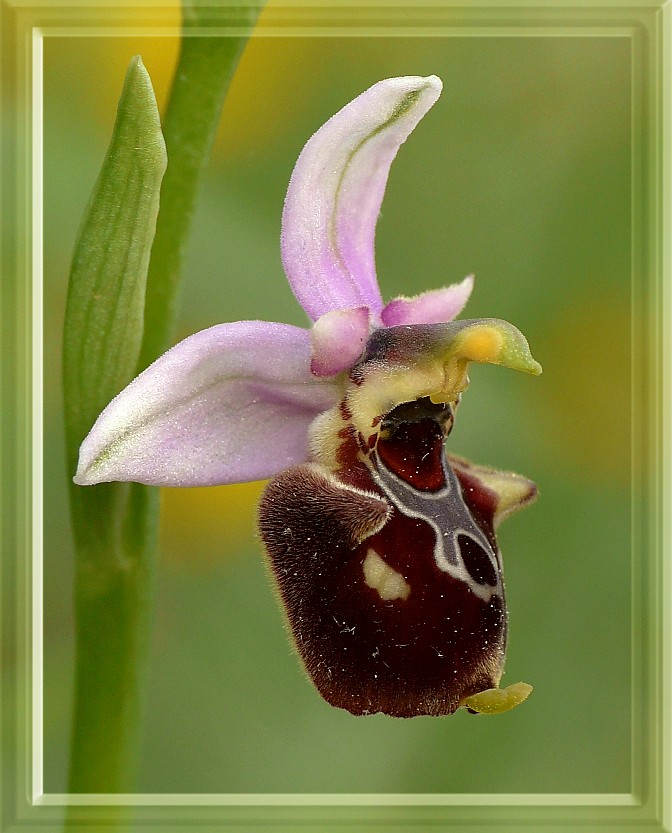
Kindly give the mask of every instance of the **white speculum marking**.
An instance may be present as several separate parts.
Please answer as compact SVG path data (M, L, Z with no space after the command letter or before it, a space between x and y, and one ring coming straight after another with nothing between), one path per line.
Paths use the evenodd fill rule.
M399 599L406 600L412 589L402 575L387 564L374 549L369 548L363 563L363 569L365 582L370 588L375 590L383 601L391 601Z
M459 482L449 465L444 461L443 465L447 485L436 492L421 492L389 470L375 453L370 456L373 463L369 468L374 480L400 512L410 517L422 519L432 527L435 533L434 557L438 568L466 584L473 593L487 603L493 595L502 595L502 590L497 556L487 538L473 520L463 499ZM478 583L470 574L461 555L458 540L459 535L470 538L484 550L498 578L495 586Z

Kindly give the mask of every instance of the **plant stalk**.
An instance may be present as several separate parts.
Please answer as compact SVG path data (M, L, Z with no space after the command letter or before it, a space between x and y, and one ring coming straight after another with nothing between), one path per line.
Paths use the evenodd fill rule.
M159 489L133 484L115 484L70 488L76 555L75 610L76 645L75 712L69 784L70 793L106 793L129 792L134 790L139 762L141 720L152 620L152 601L156 563ZM160 205L147 280L143 339L137 368L142 369L166 349L174 328L182 262L199 187L210 152L224 99L248 36L222 37L196 35L195 27L208 25L203 12L187 1L185 5L181 49L163 125L169 163L161 187ZM237 14L251 29L260 10L228 9L227 15ZM76 464L72 441L69 445L69 470ZM74 807L69 820L77 824L77 811Z
M144 338L138 368L142 370L166 350L174 333L183 261L199 188L210 154L225 97L247 40L243 37L212 37L194 33L198 29L208 24L212 10L184 3L184 32L179 60L163 122L163 128L169 162L161 190L161 204L148 275ZM228 14L234 14L238 25L248 26L251 31L260 9L241 9L228 9Z

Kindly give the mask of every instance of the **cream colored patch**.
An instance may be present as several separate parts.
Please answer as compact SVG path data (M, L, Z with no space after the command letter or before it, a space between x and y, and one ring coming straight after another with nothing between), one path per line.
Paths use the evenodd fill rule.
M320 414L314 419L309 428L308 439L311 459L334 472L338 467L338 451L344 440L338 433L349 424L343 420L338 406Z
M434 404L447 403L456 403L461 395L467 388L469 384L469 379L467 373L467 368L468 364L467 360L453 356L445 364L443 368L444 376L443 386L440 391L436 391L430 394L430 399Z
M373 419L389 413L392 409L405 402L409 402L443 388L445 378L443 364L439 361L431 359L414 362L412 369L401 367L373 368L368 371L364 383L358 387L353 387L349 392L347 401L353 415L353 424L365 437L370 433Z
M388 601L399 599L407 599L412 589L402 575L389 566L373 549L369 549L363 563L363 568L366 585L377 591L381 599Z

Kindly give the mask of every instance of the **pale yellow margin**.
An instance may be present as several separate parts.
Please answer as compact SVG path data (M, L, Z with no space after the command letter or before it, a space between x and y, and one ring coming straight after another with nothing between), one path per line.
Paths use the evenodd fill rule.
M31 794L33 806L226 806L492 806L633 807L641 805L636 794L463 794L447 795L425 794L286 794L188 795L168 794L95 795L43 794L42 659L42 605L42 315L42 46L44 37L177 36L176 28L83 26L65 27L51 26L40 29L26 27L17 34L24 39L19 47L19 87L32 93L32 124L21 125L32 138L31 221L32 225L33 401L33 500L32 639L32 731ZM663 321L664 351L662 377L664 402L663 451L662 532L666 558L662 565L662 703L658 703L662 712L662 785L672 784L672 664L671 660L672 618L670 603L672 596L672 380L672 246L669 233L663 235ZM600 26L562 27L499 26L493 27L366 27L332 26L328 28L275 26L259 26L254 37L326 37L353 36L397 37L407 35L433 37L516 37L525 36L632 37L632 29ZM668 0L659 10L663 18L663 132L666 141L661 149L663 178L663 228L672 229L671 189L672 91L672 0ZM595 9L651 9L649 0L597 0L589 4ZM669 787L663 787L663 830L672 830L672 797ZM367 0L368 8L409 9L409 2ZM473 1L469 8L512 8L508 0ZM559 13L586 8L583 0L558 5ZM90 0L69 0L68 9L92 10ZM50 9L50 17L63 6L59 3L43 0L39 10ZM36 8L34 0L20 0L11 4L16 9ZM143 0L142 7L159 9L165 5L161 0ZM518 0L517 11L539 7L540 3ZM343 9L359 7L359 0L342 0L337 5ZM425 0L424 7L446 8L445 0ZM242 34L237 29L208 30L208 34ZM110 8L133 7L135 3L111 0ZM313 3L292 2L292 8L313 7ZM30 80L21 76L30 72Z
M560 806L600 807L611 806L640 806L636 796L625 794L422 794L317 794L253 793L249 794L80 794L45 794L34 799L33 804L40 806L80 805L85 806L257 806L263 805L284 806L458 806L464 807L479 806L533 807Z
M662 263L662 344L663 348L662 375L662 457L663 461L661 526L662 530L662 654L662 783L668 787L663 787L662 806L662 822L665 830L672 830L672 736L672 0L667 0L661 11L662 19L662 94L661 110L663 123L660 133L662 140L661 157Z
M33 505L32 544L34 553L32 576L33 647L32 660L32 728L33 752L32 767L33 789L43 791L43 767L42 763L43 739L43 549L43 388L43 200L43 39L36 33L32 35L32 162L32 318L33 322L32 341L33 381L32 388L32 418L33 428L32 461Z

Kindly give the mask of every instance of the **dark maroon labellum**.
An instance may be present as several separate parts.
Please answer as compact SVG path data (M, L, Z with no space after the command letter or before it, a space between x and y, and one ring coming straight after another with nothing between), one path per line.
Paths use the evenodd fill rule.
M471 696L483 693L477 709L497 711L502 697L512 706L524 684L513 685L516 697L496 690L503 671L507 636L507 621L501 559L494 532L499 520L534 498L537 489L527 479L478 466L445 454L444 442L451 429L459 395L451 402L434 402L425 396L392 408L387 414L366 416L366 406L385 399L386 361L394 366L413 349L426 350L433 329L402 327L379 331L370 341L363 359L351 372L352 389L316 430L319 461L291 468L272 480L262 497L259 514L260 529L294 642L306 670L325 700L358 716L380 712L397 717L451 714ZM371 398L362 395L370 379Z
M290 469L271 482L260 504L260 527L297 649L318 690L327 701L355 714L384 713L400 717L451 714L465 697L498 685L506 646L506 612L500 560L492 525L496 496L471 478L464 489L459 470L450 466L443 448L444 430L453 417L425 400L398 408L383 423L378 443L356 476L357 489L310 464ZM369 494L360 492L364 474L368 477Z

